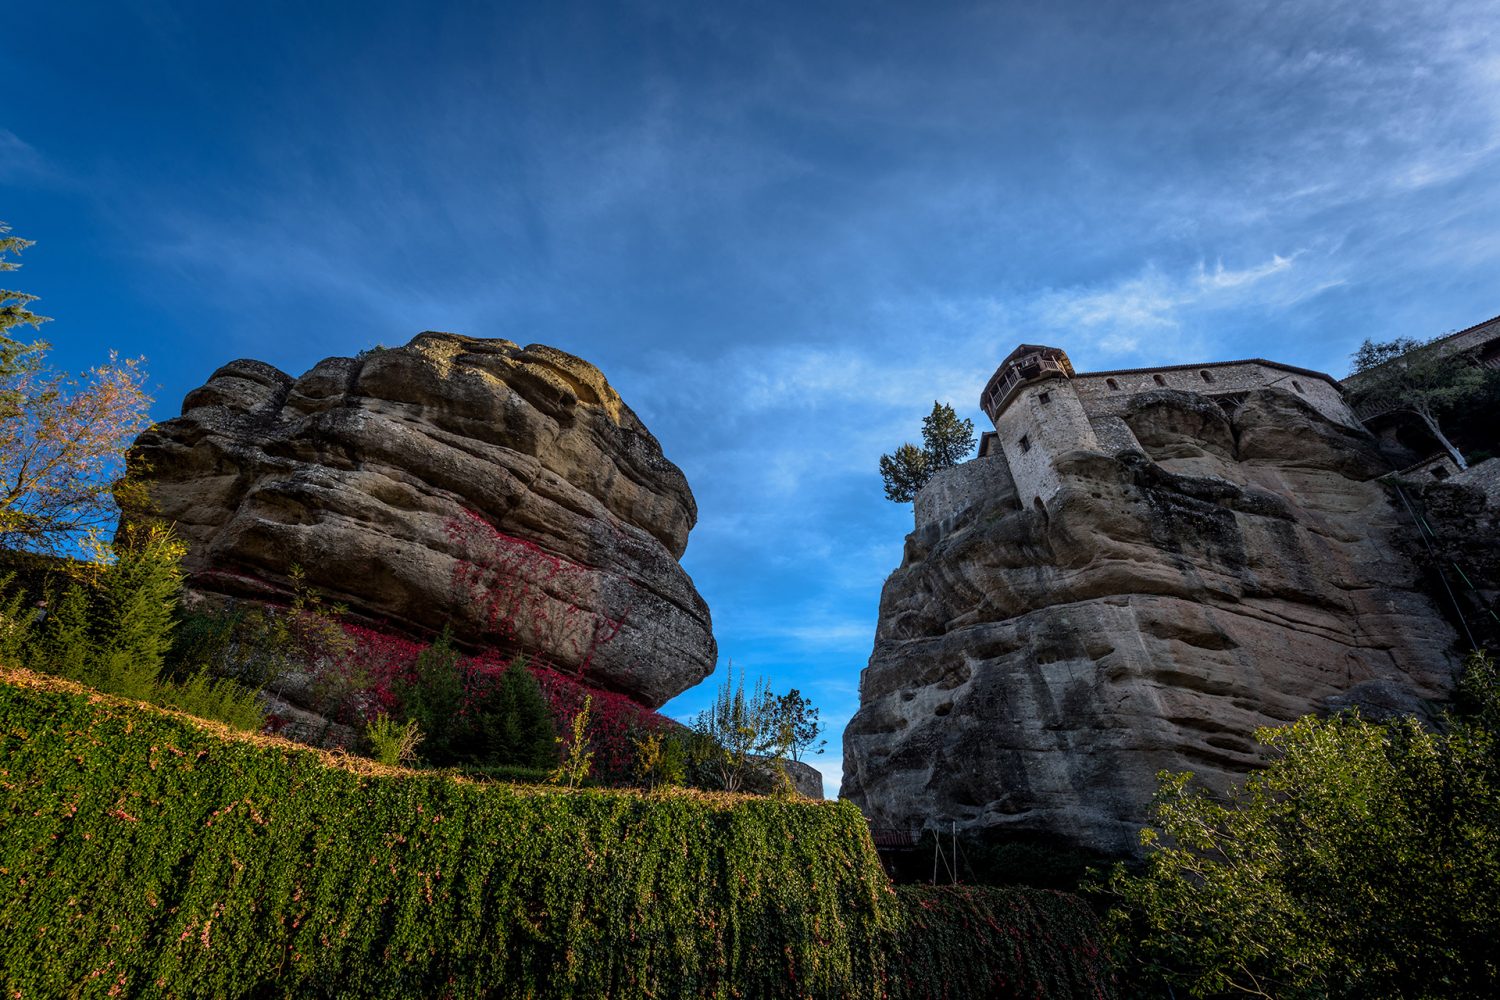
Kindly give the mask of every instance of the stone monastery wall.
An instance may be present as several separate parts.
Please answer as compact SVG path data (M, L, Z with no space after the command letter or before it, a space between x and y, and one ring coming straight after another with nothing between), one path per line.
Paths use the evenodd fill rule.
M1295 371L1256 361L1080 374L1070 381L1091 417L1102 415L1119 416L1131 395L1163 388L1199 393L1212 396L1262 388L1276 388L1296 393L1327 418L1351 427L1361 427L1357 418L1344 401L1341 392L1323 376Z
M1003 455L978 458L957 466L939 471L917 495L914 502L916 525L920 527L937 522L961 512L981 500L1015 495L1015 485L1008 463Z
M1124 418L1136 396L1166 389L1215 397L1273 388L1296 395L1327 419L1354 429L1363 427L1335 383L1324 374L1253 360L1063 375L1056 365L1050 375L1035 376L1013 388L994 416L998 448L991 455L942 472L915 497L915 519L919 527L950 517L980 500L1011 493L1011 507L1044 506L1062 485L1055 465L1061 454L1080 449L1113 455L1140 447ZM1050 352L1066 368L1066 357L1054 349L1023 347L1017 351Z

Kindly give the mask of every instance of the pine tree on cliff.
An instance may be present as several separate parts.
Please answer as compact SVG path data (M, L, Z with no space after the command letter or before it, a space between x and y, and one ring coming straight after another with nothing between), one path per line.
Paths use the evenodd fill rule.
M39 341L28 343L16 340L8 332L14 328L25 325L35 329L49 318L31 312L28 307L37 297L27 293L0 288L0 379L19 373L49 346ZM31 241L8 235L10 228L0 221L0 271L12 271L19 268L19 262L11 259L33 244ZM18 394L7 388L0 396L0 412L7 416L14 415L18 401Z
M922 421L923 448L905 442L891 454L881 456L879 466L887 499L899 503L910 502L935 473L964 461L976 445L972 419L960 420L951 406L934 401L933 410Z

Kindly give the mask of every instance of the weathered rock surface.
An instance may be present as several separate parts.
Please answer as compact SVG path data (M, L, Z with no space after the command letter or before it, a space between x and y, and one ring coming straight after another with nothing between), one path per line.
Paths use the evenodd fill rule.
M1159 769L1190 770L1219 787L1258 763L1253 729L1355 704L1373 712L1424 711L1450 690L1455 669L1452 629L1423 592L1418 569L1393 541L1407 529L1376 476L1388 470L1366 436L1329 421L1288 392L1255 389L1227 408L1196 394L1168 391L1142 394L1125 418L1145 452L1070 452L1056 462L1065 486L1043 512L1024 510L1004 492L907 536L903 563L884 585L875 649L862 676L860 709L845 731L843 796L858 802L876 826L910 828L934 822L1048 837L1116 855L1133 852Z
M266 364L241 359L224 366L185 399L182 416L156 426L137 440L131 462L151 479L153 500L189 543L190 586L205 593L278 599L291 596L290 567L301 566L310 585L360 619L390 630L424 636L451 624L461 644L525 650L564 670L583 671L588 682L656 706L705 677L717 658L708 609L679 563L698 512L687 482L645 427L593 365L549 347L425 332L404 347L323 361L296 380Z
M1425 530L1409 532L1402 540L1405 554L1428 573L1430 592L1450 595L1463 613L1463 641L1492 651L1500 649L1500 459L1490 459L1447 481L1404 482L1399 487L1398 501L1411 504Z

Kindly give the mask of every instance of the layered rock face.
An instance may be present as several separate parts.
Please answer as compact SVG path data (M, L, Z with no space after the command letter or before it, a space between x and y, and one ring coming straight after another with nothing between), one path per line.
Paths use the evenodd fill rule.
M884 585L875 649L861 680L861 707L845 732L843 795L859 803L876 826L913 827L934 823L1038 835L1118 856L1135 852L1158 769L1190 770L1220 788L1258 763L1253 729L1351 705L1373 712L1425 711L1452 688L1454 632L1423 591L1420 572L1394 541L1408 530L1376 477L1387 471L1367 435L1326 418L1290 392L1260 388L1223 403L1179 390L1146 393L1132 399L1124 418L1140 447L1113 454L1073 450L1055 459L1062 488L1042 509L1020 509L1013 491L998 487L979 503L908 535L902 564Z
M717 657L708 609L679 563L698 512L687 482L646 428L593 365L549 347L425 332L402 348L324 361L297 379L256 361L232 361L186 397L182 415L141 435L131 455L133 467L151 481L153 501L189 544L190 586L203 593L284 600L291 596L293 565L327 599L346 603L353 617L384 629L423 636L449 625L462 645L518 649L655 708L710 673Z

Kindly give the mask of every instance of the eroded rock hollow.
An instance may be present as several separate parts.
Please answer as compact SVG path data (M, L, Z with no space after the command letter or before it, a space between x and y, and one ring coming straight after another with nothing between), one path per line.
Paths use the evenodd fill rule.
M972 503L909 534L902 563L883 588L874 653L862 675L860 709L845 732L843 795L860 804L875 826L909 828L938 824L1042 836L1118 856L1135 851L1159 769L1190 770L1219 788L1257 764L1254 728L1356 704L1369 712L1424 711L1449 692L1456 667L1453 630L1425 593L1419 570L1394 540L1407 528L1378 477L1389 470L1362 429L1329 418L1291 390L1259 388L1220 399L1168 389L1136 395L1118 410L1134 441L1130 448L1062 451L1050 457L1058 486L1046 502L1019 503L1008 474L988 475L983 457L954 473L974 485L938 484ZM1054 381L1041 386L1056 395L1067 383Z
M425 636L449 625L462 645L512 647L654 707L703 679L717 658L708 608L679 562L698 512L688 482L595 366L550 347L426 332L402 348L377 350L356 358L329 358L295 379L268 365L247 359L227 364L185 399L182 415L140 436L130 461L150 482L154 503L189 543L190 587L211 594L281 600L291 597L291 568L300 566L311 588L348 606L353 617L387 630Z

